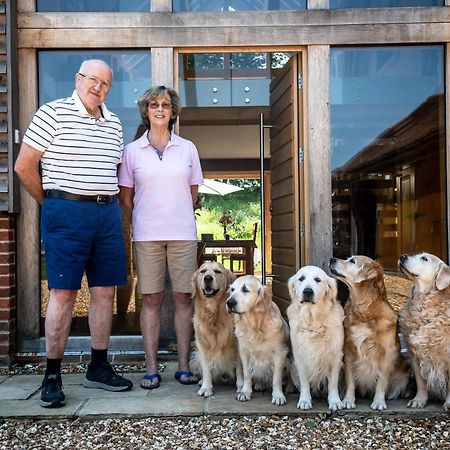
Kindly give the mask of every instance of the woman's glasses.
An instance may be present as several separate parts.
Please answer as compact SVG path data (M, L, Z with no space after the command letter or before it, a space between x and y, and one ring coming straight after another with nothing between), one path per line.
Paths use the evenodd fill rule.
M147 104L149 108L154 110L159 109L160 106L163 110L170 110L172 106L172 104L168 102L164 102L160 103L153 101Z

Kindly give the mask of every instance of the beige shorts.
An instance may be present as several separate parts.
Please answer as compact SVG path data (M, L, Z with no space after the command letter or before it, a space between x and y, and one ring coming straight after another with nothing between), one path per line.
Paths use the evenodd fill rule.
M191 293L192 289L191 283L191 279L194 273L197 269L197 241L133 241L134 260L137 273L137 289L140 294L150 294L164 291L165 274L167 267L172 286L172 291L183 293Z

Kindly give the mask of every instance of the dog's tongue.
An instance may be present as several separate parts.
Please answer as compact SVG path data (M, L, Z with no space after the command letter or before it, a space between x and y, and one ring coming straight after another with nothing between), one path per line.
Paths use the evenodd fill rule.
M212 288L208 287L204 289L204 291L205 295L209 295L213 293L214 290Z

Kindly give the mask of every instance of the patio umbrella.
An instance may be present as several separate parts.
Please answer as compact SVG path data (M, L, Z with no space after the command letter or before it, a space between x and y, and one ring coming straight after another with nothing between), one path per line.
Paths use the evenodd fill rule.
M220 195L222 196L238 191L243 190L243 188L233 185L209 179L204 179L204 183L200 185L198 192L204 194Z

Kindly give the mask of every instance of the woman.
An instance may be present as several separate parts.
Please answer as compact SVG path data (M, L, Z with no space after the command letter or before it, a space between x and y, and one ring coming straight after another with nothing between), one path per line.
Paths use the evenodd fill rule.
M141 382L141 388L154 389L159 387L161 378L158 372L157 355L160 331L160 313L164 298L164 283L167 266L172 285L172 296L175 308L174 320L178 352L178 370L174 376L181 384L193 384L198 382L190 370L188 358L192 329L191 277L197 268L197 234L193 207L197 200L198 186L203 180L198 153L193 143L176 135L172 130L181 109L179 96L174 89L163 86L155 86L146 91L139 101L139 109L146 132L139 138L125 147L123 161L119 171L120 199L124 210L131 220L135 263L138 279L138 292L143 295L143 304L140 317L140 322L146 356L146 374Z

